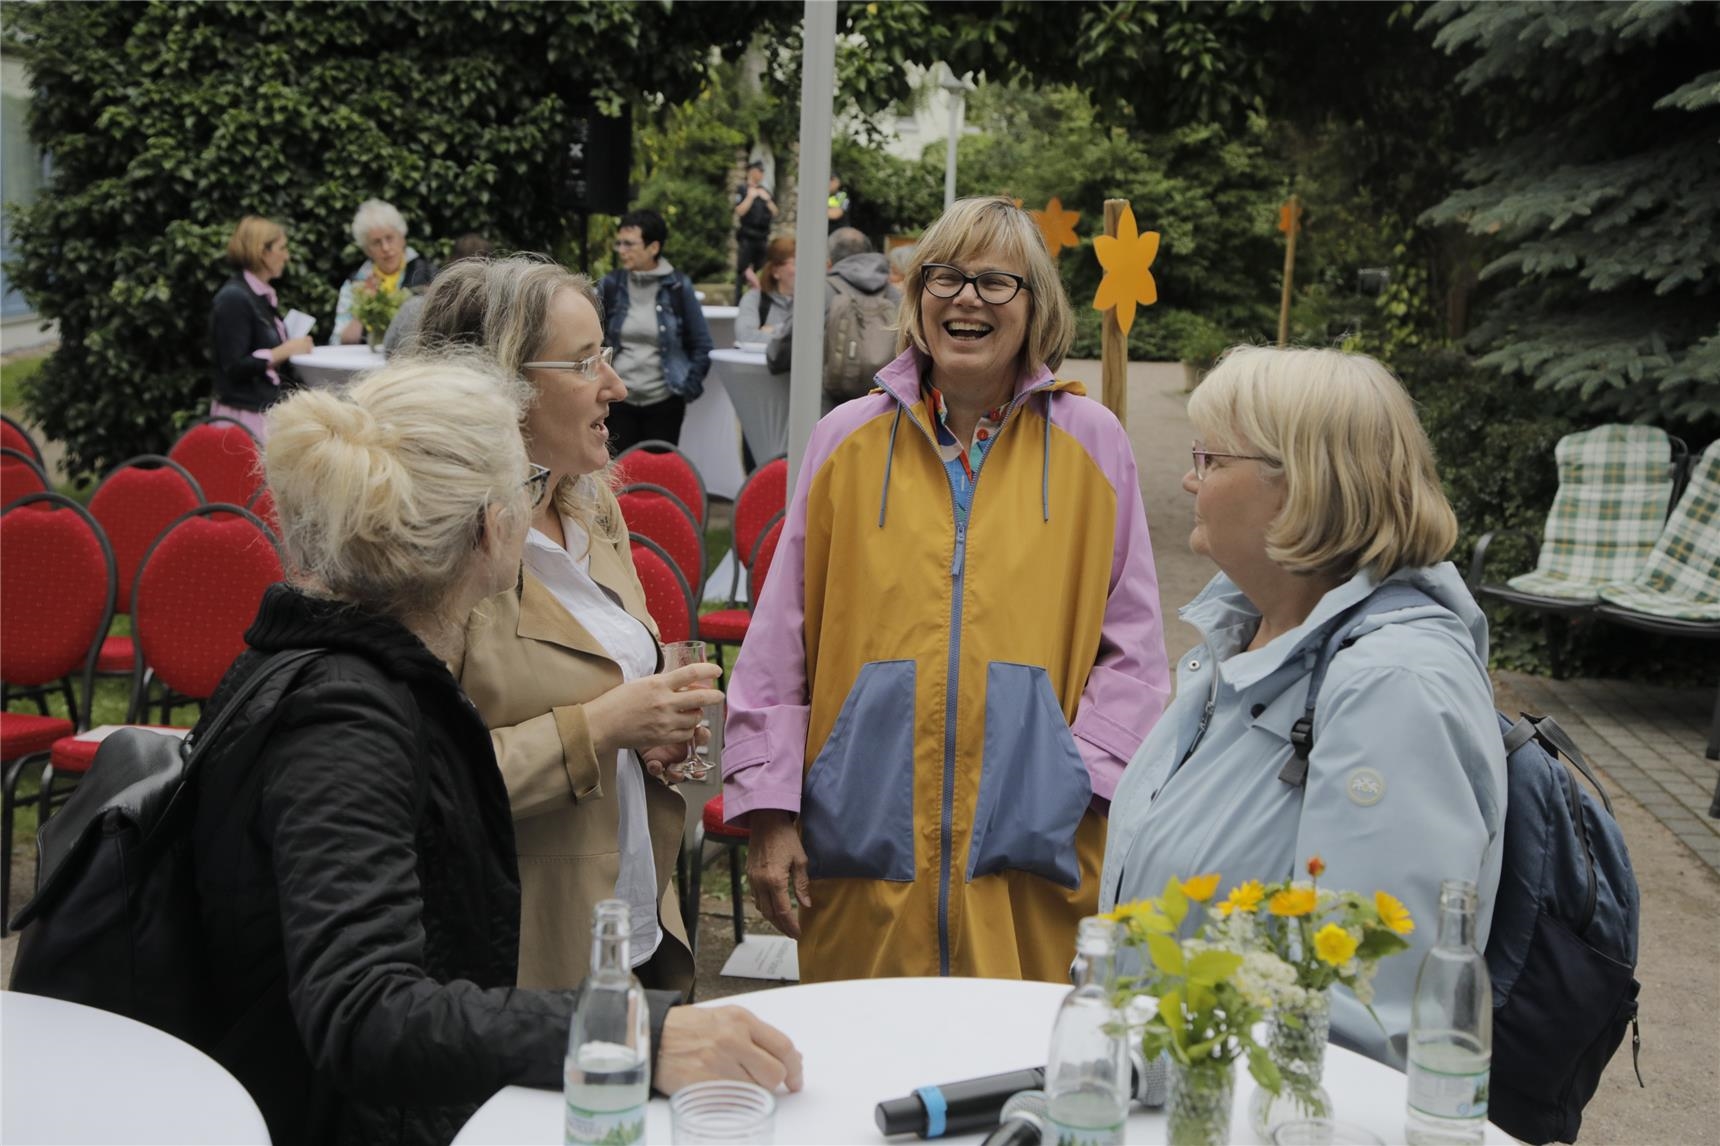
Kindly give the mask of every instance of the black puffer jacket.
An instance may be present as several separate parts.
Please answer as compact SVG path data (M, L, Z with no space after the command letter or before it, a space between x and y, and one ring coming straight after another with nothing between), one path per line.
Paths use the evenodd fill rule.
M276 1143L446 1143L490 1094L507 1084L558 1086L574 996L516 989L519 897L511 815L486 728L441 661L398 622L275 586L265 598L241 656L204 712L209 719L268 652L321 646L331 652L302 668L283 696L266 687L225 739L237 748L258 719L274 721L259 752L229 751L205 763L197 782L196 863L224 1035L209 1049L256 1098Z

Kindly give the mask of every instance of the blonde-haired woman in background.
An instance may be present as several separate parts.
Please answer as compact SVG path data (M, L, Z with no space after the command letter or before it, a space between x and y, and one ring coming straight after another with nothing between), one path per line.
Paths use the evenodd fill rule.
M227 245L226 258L236 271L214 296L211 314L211 340L215 382L210 414L239 421L261 439L268 433L263 413L290 389L295 379L288 361L295 354L308 353L315 347L310 337L288 338L273 283L282 276L290 258L286 232L277 222L252 214L241 219Z
M481 359L392 364L344 392L304 391L272 410L265 461L286 547L291 580L268 590L241 654L203 714L211 720L272 653L319 648L321 655L255 694L196 777L194 843L211 999L209 1051L253 1094L277 1143L445 1143L501 1085L559 1086L573 996L515 989L519 898L507 797L485 729L447 666L461 658L466 618L479 601L514 582L533 505L545 495L548 474L529 463L518 432L517 381ZM667 1018L673 996L652 994L654 1082L663 1091L715 1074L799 1085L799 1061L787 1039L735 1008L714 1021L688 1007Z
M672 877L685 825L686 804L663 767L681 757L705 706L720 703L714 664L663 671L657 633L633 564L628 532L612 489L606 416L627 390L611 367L591 282L539 257L463 261L447 267L427 297L418 332L422 347L476 346L525 379L530 396L522 424L531 458L548 470L552 494L534 513L520 576L471 615L457 675L489 727L515 818L522 896L519 980L524 987L568 987L581 982L588 968L592 907L603 898L620 897L632 905L634 971L647 986L689 991L695 970Z
M1453 565L1443 560L1458 536L1456 520L1441 488L1429 444L1402 385L1373 358L1329 350L1241 348L1229 352L1190 398L1189 414L1198 436L1183 487L1196 500L1192 550L1213 560L1220 572L1180 615L1207 639L1180 659L1178 696L1134 759L1115 795L1103 879L1102 908L1160 892L1168 877L1219 871L1229 885L1299 876L1311 855L1322 857L1328 886L1391 892L1420 923L1411 940L1421 952L1433 943L1441 880L1468 879L1479 888L1477 944L1485 944L1500 871L1500 838L1506 794L1504 753L1487 672L1487 624ZM1391 1041L1406 1034L1418 952L1384 962L1374 984L1373 1014L1346 992L1333 998L1331 1025L1335 1040L1402 1068ZM1312 673L1332 640L1342 640L1314 697ZM1298 751L1296 727L1313 705L1310 741Z
M750 825L749 874L761 910L790 935L798 934L802 980L899 975L955 975L1066 981L1078 919L1095 911L1106 806L1125 764L1154 723L1169 692L1153 560L1131 444L1114 415L1053 374L1072 340L1073 320L1054 265L1031 217L1004 198L960 200L921 237L902 301L899 357L876 376L879 392L841 405L819 423L804 458L775 559L729 689L724 798L728 819Z

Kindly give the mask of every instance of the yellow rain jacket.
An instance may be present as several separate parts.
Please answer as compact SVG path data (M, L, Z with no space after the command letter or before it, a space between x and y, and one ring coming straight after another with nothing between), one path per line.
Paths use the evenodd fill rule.
M1124 430L1111 413L1047 371L1024 375L970 488L956 481L941 454L920 380L925 358L910 349L878 374L879 391L841 406L821 421L810 442L774 561L731 682L724 756L726 818L741 823L757 808L796 812L813 880L812 907L801 910L800 972L803 982L859 977L952 975L1065 980L1078 920L1096 909L1107 805L1123 769L1164 708L1170 691L1155 573L1134 459Z

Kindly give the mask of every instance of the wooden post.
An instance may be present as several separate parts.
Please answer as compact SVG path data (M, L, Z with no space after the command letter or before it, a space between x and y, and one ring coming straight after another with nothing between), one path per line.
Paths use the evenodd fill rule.
M1128 357L1127 340L1118 322L1115 307L1103 312L1101 342L1101 401L1118 419L1123 425L1127 427L1127 373ZM1106 236L1116 237L1123 210L1129 206L1128 201L1120 199L1107 199L1104 205L1104 227Z
M1283 277L1277 344L1281 348L1287 345L1297 235L1301 210L1299 197L1292 195L1282 209L1280 229L1286 231L1287 239Z

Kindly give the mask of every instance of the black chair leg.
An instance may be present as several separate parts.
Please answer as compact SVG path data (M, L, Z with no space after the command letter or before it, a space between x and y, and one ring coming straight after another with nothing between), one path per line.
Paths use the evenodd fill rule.
M732 913L735 942L737 946L744 941L744 910L741 895L741 885L740 862L741 847L729 845L729 853Z
M23 757L6 766L3 791L0 795L0 935L7 934L11 917L10 906L10 883L14 837L14 818L17 806L16 788L25 768L36 757Z
M1711 722L1710 734L1706 751L1706 759L1720 761L1720 688L1717 688L1716 701ZM1715 809L1710 814L1720 818L1720 788L1717 788Z
M1569 629L1569 622L1567 618L1554 614L1546 614L1543 618L1543 626L1553 678L1559 680L1565 679L1565 652Z

